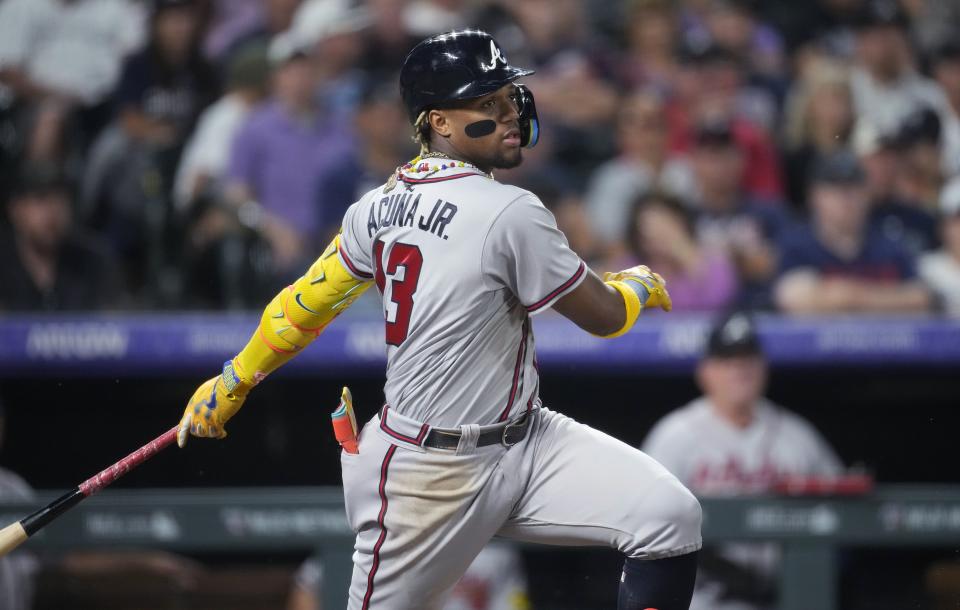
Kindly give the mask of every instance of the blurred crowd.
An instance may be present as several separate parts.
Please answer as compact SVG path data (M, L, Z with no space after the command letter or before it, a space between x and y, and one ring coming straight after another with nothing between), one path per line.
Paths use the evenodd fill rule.
M497 173L497 179L531 189L552 210L575 250L596 269L620 269L642 261L667 278L676 309L684 311L777 310L792 314L929 312L960 316L960 3L948 0L128 0L0 0L0 194L6 209L0 229L0 310L255 308L301 273L336 231L345 208L418 152L399 99L397 72L407 51L422 37L455 28L476 27L494 34L511 63L538 70L528 81L540 109L544 135L519 168Z

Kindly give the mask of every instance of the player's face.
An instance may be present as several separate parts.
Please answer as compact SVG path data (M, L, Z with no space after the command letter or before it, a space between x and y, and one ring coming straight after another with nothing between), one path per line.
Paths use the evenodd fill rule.
M704 361L699 372L699 380L705 393L715 405L721 408L730 408L737 409L752 408L764 392L766 379L766 367L762 357L754 355L745 355L721 358L709 358Z
M509 169L517 166L522 162L521 143L521 136L519 128L519 111L515 85L509 84L490 94L479 98L468 100L453 108L448 108L443 111L447 118L449 135L447 140L451 147L465 160L473 163L483 169Z

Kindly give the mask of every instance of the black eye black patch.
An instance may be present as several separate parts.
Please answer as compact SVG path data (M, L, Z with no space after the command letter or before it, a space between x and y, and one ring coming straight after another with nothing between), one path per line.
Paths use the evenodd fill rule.
M496 122L489 119L474 122L467 125L464 129L466 135L472 138L479 138L487 136L495 132L496 128Z

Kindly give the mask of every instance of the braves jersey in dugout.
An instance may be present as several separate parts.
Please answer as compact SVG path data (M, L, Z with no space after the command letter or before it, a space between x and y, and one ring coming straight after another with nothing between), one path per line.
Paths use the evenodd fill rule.
M374 279L382 298L388 359L384 392L390 409L436 427L453 427L463 424L489 424L511 419L537 404L538 377L533 336L529 316L548 309L555 301L578 286L587 273L585 264L569 247L552 214L531 192L498 182L469 164L437 157L415 160L401 168L386 184L367 193L345 212L339 254L346 268L359 279Z

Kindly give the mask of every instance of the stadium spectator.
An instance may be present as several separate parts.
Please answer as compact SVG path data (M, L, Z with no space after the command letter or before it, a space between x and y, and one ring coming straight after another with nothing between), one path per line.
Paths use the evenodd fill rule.
M664 194L650 193L637 199L627 226L627 240L633 259L613 268L643 264L657 270L667 281L675 311L719 311L729 305L737 295L737 270L724 250L706 248L698 242L695 233L692 214L680 201Z
M707 122L714 123L729 122L733 134L746 159L740 169L743 189L755 197L768 200L779 199L784 195L778 154L770 136L760 125L768 124L772 117L773 105L765 101L767 94L744 85L744 75L742 59L723 48L715 46L685 48L681 56L681 69L676 77L678 85L666 106L669 129L669 151L676 153L687 153L694 144L697 125Z
M795 59L816 49L840 60L848 60L855 54L855 26L858 22L866 0L815 0L811 2L797 2L793 0L766 0L757 6L771 21L783 37Z
M406 55L422 38L410 31L405 16L408 0L367 0L366 5L372 17L372 27L364 32L363 50L359 64L368 75L379 78L387 78L398 73Z
M638 196L652 190L660 190L685 198L692 197L693 180L689 163L681 157L669 155L666 145L666 129L664 109L658 95L651 92L638 92L629 96L622 102L618 115L616 134L619 155L598 167L591 176L585 197L589 220L596 234L607 244L608 256L621 256L625 251L623 228L627 225L632 204Z
M364 37L363 32L372 24L372 17L365 7L355 7L347 0L306 0L297 11L290 32L302 46L310 48L317 80L317 96L327 112L348 122L358 103L365 75L356 65L363 52Z
M944 312L953 317L960 317L960 177L954 177L944 190L940 202L940 224L943 246L941 250L924 255L919 261L918 270L921 277L937 296Z
M843 65L830 61L816 61L811 63L794 84L786 106L784 165L786 176L788 200L794 207L802 207L806 202L806 186L811 166L818 157L846 147L852 132L855 116L853 111L848 72Z
M492 542L483 548L454 587L441 610L530 610L530 603L528 598L526 579L521 555L513 545L501 542ZM317 594L322 588L323 570L321 563L316 558L309 558L298 571L285 610L323 610Z
M902 0L901 5L910 18L911 27L910 34L911 40L915 42L921 52L929 52L946 43L955 40L960 30L960 4L953 0Z
M626 27L627 46L618 63L617 74L619 82L628 89L637 90L652 90L664 95L669 93L674 88L678 64L676 50L676 41L679 35L678 22L675 3L668 0L647 0L629 3Z
M941 151L942 131L940 118L932 108L922 107L906 117L901 123L893 141L900 151L900 161L898 169L897 191L901 198L914 203L926 211L933 212L936 208L940 192L944 182Z
M228 54L241 50L236 48L237 43L246 35L260 28L265 19L265 3L261 0L211 0L211 8L210 21L207 27L202 47L205 57L219 67L229 66L231 58ZM268 41L262 41L259 46L265 45Z
M247 46L234 56L227 71L225 94L202 113L192 134L184 149L175 181L174 192L175 203L180 212L188 209L199 197L206 196L216 199L222 195L224 177L232 143L236 133L246 117L266 97L269 75L266 47L252 44Z
M914 55L906 35L906 19L895 0L868 0L866 9L858 26L856 59L851 78L854 103L858 115L872 122L881 132L892 133L912 113L924 107L939 108L943 105L943 95L935 83L917 72L914 65Z
M873 312L917 312L930 310L932 302L931 295L916 278L914 262L907 250L871 228L868 223L869 206L864 174L855 157L848 152L840 152L820 160L814 168L810 189L812 221L783 244L780 265L780 276L775 291L775 298L780 310L793 314Z
M278 281L286 282L290 273L298 272L315 253L323 226L324 214L317 204L318 177L330 166L339 166L355 145L348 129L334 117L328 117L315 98L317 82L311 51L290 35L283 35L272 41L269 52L274 68L270 100L250 115L238 133L233 145L227 171L227 198L268 241Z
M408 3L403 12L403 21L406 29L415 37L422 39L440 32L448 31L470 27L470 5L476 3L469 0L413 0Z
M154 0L150 24L150 39L146 48L127 61L115 95L121 125L128 136L135 141L152 144L160 148L171 148L182 143L202 109L211 101L217 86L217 76L201 56L199 46L201 38L199 9L197 0Z
M229 15L236 13L236 23L224 22L225 30L215 29L211 30L210 35L223 36L222 41L215 38L208 41L216 52L215 56L221 64L228 62L232 56L248 45L264 46L269 45L274 38L290 29L293 23L294 16L301 4L302 0L255 0L259 6L256 11L244 6L244 0L218 0L218 13ZM215 25L222 22L214 21ZM239 18L242 12L244 18Z
M943 122L943 169L947 176L960 175L960 42L954 39L938 46L933 53L931 60L931 67L933 75L944 94L945 102L941 108L940 117Z
M88 223L101 228L116 252L123 256L132 291L144 298L174 298L160 292L174 289L168 282L160 282L173 255L167 242L172 204L170 195L181 150L201 111L215 98L217 78L200 53L200 18L197 0L154 0L150 23L150 39L146 48L127 60L115 96L118 119L99 136L91 151L84 174L82 190L83 211Z
M775 274L777 262L776 244L786 229L788 220L780 205L762 202L745 193L741 187L741 177L745 157L736 140L730 122L704 123L696 129L696 144L691 156L697 191L696 205L698 212L696 227L699 241L707 248L724 250L731 256L737 267L742 283L741 302L746 308L769 308L769 285Z
M86 104L97 104L109 95L119 76L123 57L143 43L142 17L135 5L123 0L4 0L0 5L0 82L20 98L33 101L53 97Z
M528 0L523 2L502 3L507 16L500 28L504 35L492 32L498 40L504 41L506 55L511 61L535 68L537 73L523 79L535 92L537 107L543 123L551 125L551 138L554 142L553 159L581 181L585 181L590 171L597 163L608 158L613 152L613 126L620 97L613 85L614 68L607 60L607 49L592 35L584 4L577 0Z
M31 163L21 169L7 207L12 234L0 240L4 265L0 266L0 310L36 312L115 308L121 305L115 269L105 249L99 242L75 229L72 220L72 190L70 181L59 167L44 163Z
M688 8L685 13L684 37L690 43L709 41L744 59L748 75L752 81L762 83L773 92L779 92L785 77L785 66L784 43L779 33L773 28L759 20L754 2L750 0L709 0L703 3L687 3ZM689 9L700 4L705 8L699 12Z
M696 379L704 395L667 415L652 428L641 449L659 461L697 495L726 497L760 494L771 491L784 477L799 476L835 477L841 473L842 464L825 439L803 418L763 397L769 372L760 341L749 316L737 313L719 322L709 333L704 356L697 367ZM700 567L691 610L769 610L775 603L779 549L772 543L729 543L701 551Z
M23 145L28 158L51 160L64 156L68 143L62 140L73 111L80 109L79 128L88 136L103 125L106 102L119 76L124 57L142 44L144 38L143 15L138 4L123 0L5 0L0 3L0 98L12 98L18 103L20 127L23 133Z
M864 170L867 195L870 202L870 220L872 225L887 238L903 246L914 256L935 248L938 243L936 220L921 204L904 199L897 188L899 173L904 171L895 135L885 136L866 120L859 120L855 128L851 140L852 148Z

